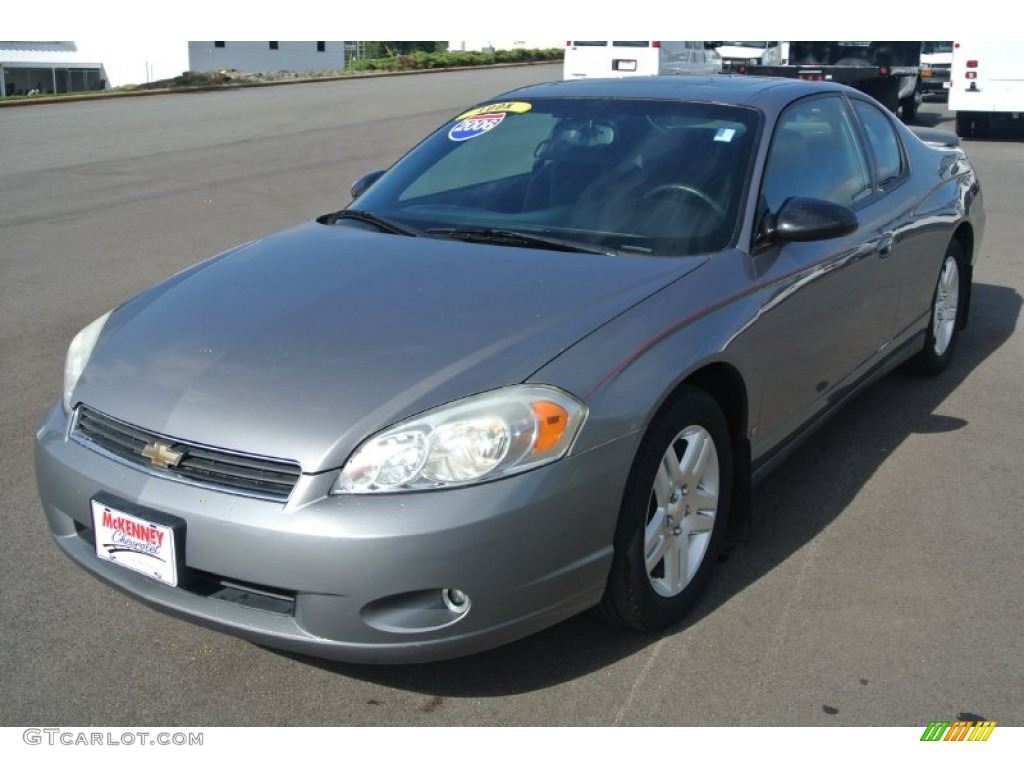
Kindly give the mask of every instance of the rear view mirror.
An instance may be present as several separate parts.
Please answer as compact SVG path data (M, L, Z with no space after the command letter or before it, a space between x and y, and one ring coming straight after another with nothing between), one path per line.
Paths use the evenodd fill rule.
M578 147L593 147L606 146L613 143L615 139L615 128L608 122L588 119L567 124L560 127L559 138L564 143Z

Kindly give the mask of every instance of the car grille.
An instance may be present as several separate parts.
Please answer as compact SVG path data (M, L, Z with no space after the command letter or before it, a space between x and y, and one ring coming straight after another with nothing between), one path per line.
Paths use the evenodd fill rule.
M301 475L301 468L292 462L256 457L195 445L137 428L82 405L78 410L73 434L99 447L125 461L159 474L231 492L285 501ZM174 467L158 467L143 455L143 449L158 440L168 445L171 450L184 454Z

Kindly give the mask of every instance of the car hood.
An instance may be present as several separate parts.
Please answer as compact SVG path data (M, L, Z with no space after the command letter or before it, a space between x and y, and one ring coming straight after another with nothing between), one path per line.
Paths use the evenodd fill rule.
M339 467L358 443L376 431L412 414L472 394L521 381L581 338L647 296L704 263L702 258L664 259L555 252L364 232L350 227L310 223L239 247L174 276L114 311L75 390L75 400L134 425L184 441L298 462L306 473Z

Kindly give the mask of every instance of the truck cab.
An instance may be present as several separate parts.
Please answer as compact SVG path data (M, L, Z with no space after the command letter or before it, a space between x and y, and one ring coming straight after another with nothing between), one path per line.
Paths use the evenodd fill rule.
M744 65L776 65L784 63L783 50L783 43L779 41L719 41L714 44L715 49L722 58L723 72L732 72Z
M921 89L923 94L940 94L945 96L949 86L953 52L953 41L926 41L922 43L921 56Z

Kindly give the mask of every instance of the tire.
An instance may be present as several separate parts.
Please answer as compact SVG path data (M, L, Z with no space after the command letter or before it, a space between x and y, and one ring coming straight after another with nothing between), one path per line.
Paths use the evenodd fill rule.
M964 252L960 242L954 239L948 244L931 304L929 324L923 349L910 362L913 370L924 375L935 375L945 370L952 358L962 323L958 310L961 299L965 298L964 273Z
M919 104L917 98L917 92L901 101L901 114L902 120L906 123L913 123L917 116Z
M962 138L986 138L990 135L991 129L991 114L980 112L956 112L956 132Z
M959 112L955 112L956 130L957 134L962 138L969 138L973 136L973 113L967 112Z
M976 138L989 138L991 131L991 115L987 113L981 113L975 115L973 134Z
M605 593L597 612L602 618L637 630L655 631L678 621L692 608L706 585L727 529L733 489L733 451L727 421L715 400L702 390L687 387L676 396L650 427L641 444L628 478L614 540L614 557Z

